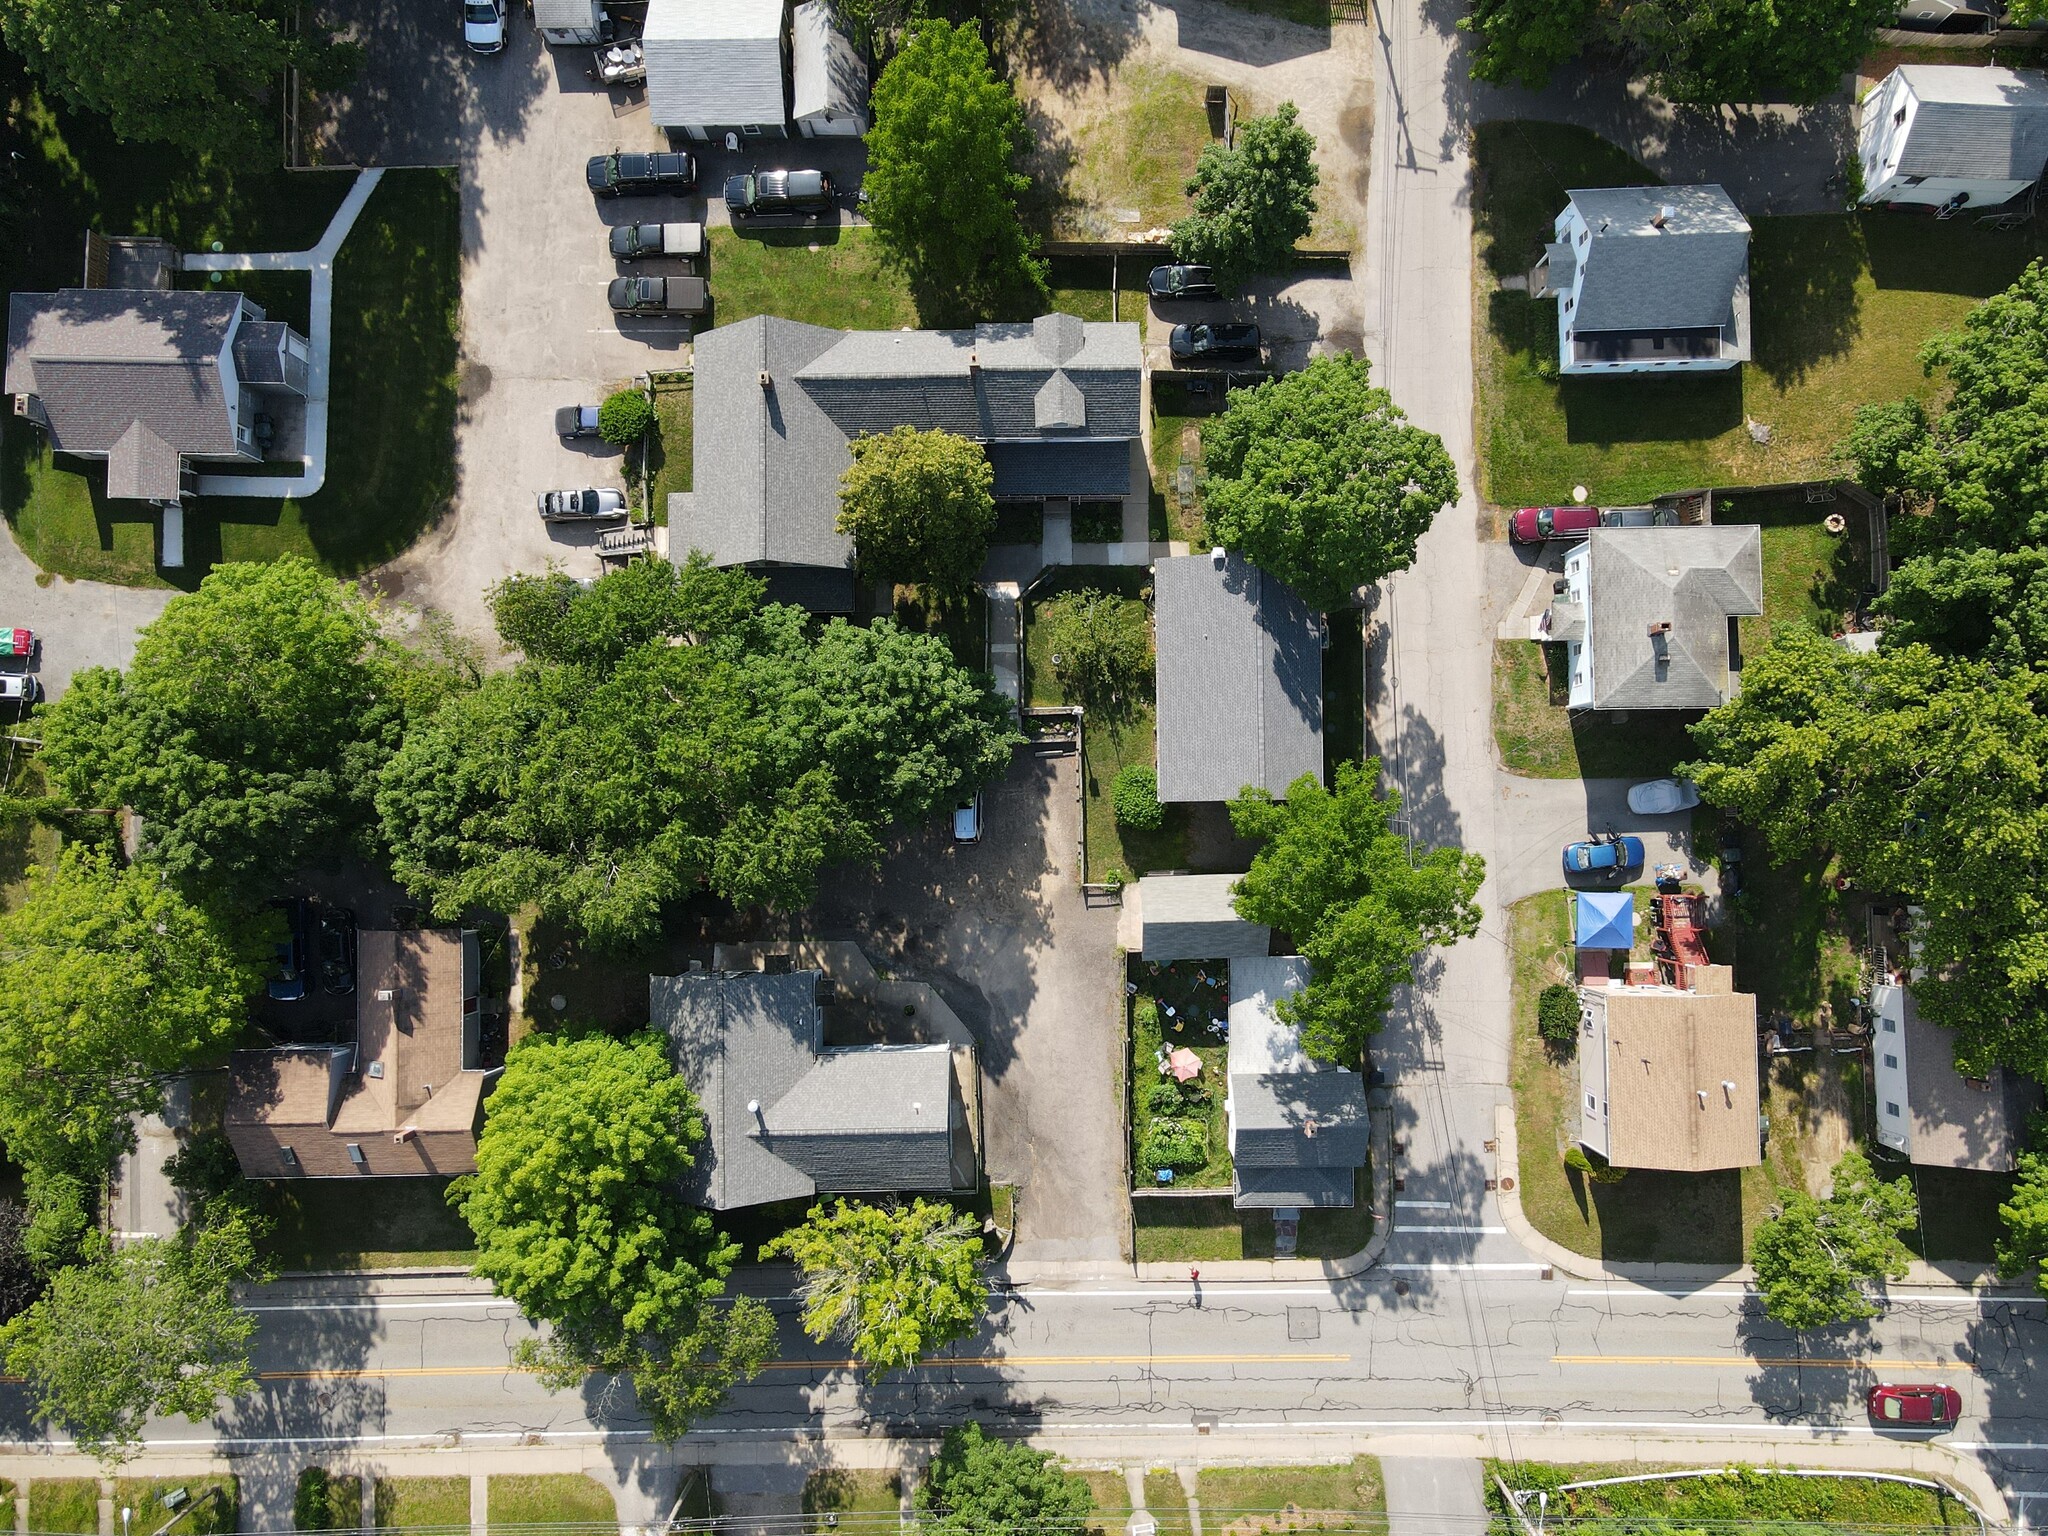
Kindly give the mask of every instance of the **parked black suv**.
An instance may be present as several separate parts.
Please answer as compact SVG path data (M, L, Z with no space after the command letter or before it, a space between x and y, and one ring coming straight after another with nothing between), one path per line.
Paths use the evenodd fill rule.
M1209 267L1197 265L1164 265L1153 269L1148 274L1147 290L1150 297L1163 300L1218 300L1222 296Z
M777 169L729 176L725 181L724 198L731 216L736 219L795 214L815 215L830 211L835 205L835 188L829 175L821 171Z
M1199 362L1258 359L1261 348L1261 335L1257 325L1249 322L1174 326L1169 336L1170 353L1174 360Z
M697 168L691 156L682 152L636 153L592 156L586 164L586 181L590 190L600 198L667 193L687 193L697 186Z

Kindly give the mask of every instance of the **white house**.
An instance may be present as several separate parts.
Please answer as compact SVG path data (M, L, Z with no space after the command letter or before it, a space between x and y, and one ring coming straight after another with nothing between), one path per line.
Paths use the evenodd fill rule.
M1711 709L1739 693L1740 650L1735 631L1738 618L1762 613L1761 529L1753 525L1597 528L1565 558L1563 587L1537 624L1534 639L1566 645L1569 667L1568 707L1574 710Z
M1748 250L1750 226L1721 186L1573 189L1530 283L1535 298L1558 298L1559 369L1566 375L1719 371L1737 366L1751 356Z
M832 25L827 0L807 0L792 12L792 113L799 132L806 137L863 136L868 126L866 69L850 41Z
M1994 209L2027 192L2040 178L2048 158L2048 78L2037 72L1992 67L1901 65L1870 93L1860 108L1859 153L1865 204L1962 209Z
M2012 1170L2018 1153L2025 1149L2029 1115L2040 1106L2040 1093L2031 1085L2000 1068L1981 1078L1966 1078L1956 1069L1952 1032L1921 1018L1907 983L1884 978L1874 986L1871 1000L1875 1023L1872 1048L1879 1143L1904 1154L1916 1165L2005 1172Z
M533 0L533 19L544 43L552 46L597 44L602 38L604 14L599 0Z
M1579 1143L1616 1167L1698 1172L1754 1166L1762 1160L1758 1127L1760 1090L1754 996L1735 991L1729 966L1698 967L1693 991L1666 986L1587 986L1580 989L1581 1033L1578 1051Z
M746 137L787 137L789 115L786 89L788 41L784 0L650 0L642 40L648 73L646 94L654 126L680 131L697 140L709 140L731 131Z

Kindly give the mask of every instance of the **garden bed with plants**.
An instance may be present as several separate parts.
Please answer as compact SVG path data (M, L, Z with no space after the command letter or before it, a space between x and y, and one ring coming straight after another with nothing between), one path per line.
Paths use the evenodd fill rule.
M1130 1113L1133 1179L1137 1189L1229 1189L1233 1175L1224 1110L1227 1078L1227 1044L1224 1028L1229 1004L1228 963L1221 960L1162 963L1132 960L1127 991L1131 1012ZM1200 1071L1182 1083L1166 1064L1182 1048L1194 1053Z

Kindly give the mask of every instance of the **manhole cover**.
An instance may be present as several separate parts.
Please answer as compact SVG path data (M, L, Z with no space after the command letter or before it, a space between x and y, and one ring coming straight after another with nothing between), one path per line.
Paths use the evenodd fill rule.
M1499 1181L1499 1188L1503 1191L1512 1191L1515 1187L1515 1179L1511 1176L1504 1176Z
M1317 1308L1304 1306L1291 1306L1286 1308L1287 1330L1289 1340L1315 1340L1320 1338L1320 1313Z

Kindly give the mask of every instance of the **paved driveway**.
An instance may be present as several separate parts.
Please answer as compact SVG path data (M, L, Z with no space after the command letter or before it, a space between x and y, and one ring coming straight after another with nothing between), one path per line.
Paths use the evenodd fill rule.
M462 49L457 7L395 0L338 0L336 9L366 46L365 68L322 128L325 158L348 163L456 165L460 168L463 254L462 383L456 446L458 473L452 511L412 549L379 573L388 594L445 611L473 633L490 629L483 592L503 576L559 563L575 575L596 575L595 529L544 526L534 510L535 494L548 488L624 483L620 452L600 444L564 445L552 433L552 412L563 403L589 403L645 371L680 366L687 357L687 323L671 319L614 320L603 291L617 269L606 248L607 225L635 220L703 217L701 199L643 198L598 205L583 186L587 156L614 148L662 148L641 99L596 89L583 78L588 49L547 50L518 9L505 53L480 59Z
M133 655L139 630L158 616L176 591L128 587L45 575L20 549L11 530L0 525L0 625L33 628L43 646L32 667L49 697L63 692L74 672L92 666L126 667ZM13 705L0 705L0 722L12 718Z
M943 821L900 837L877 873L837 881L800 921L819 937L856 937L877 961L935 984L978 1038L984 1083L985 1159L990 1180L1020 1186L1015 1260L1085 1263L1093 1270L1120 1260L1130 1227L1117 1087L1121 1049L1114 909L1089 910L1078 887L1080 824L1078 759L1023 751L1006 779L986 792L984 838L974 846L956 845Z

